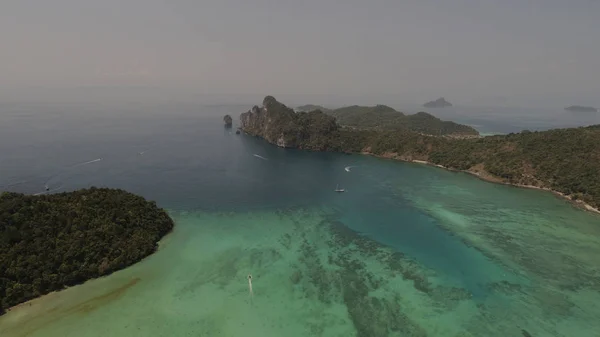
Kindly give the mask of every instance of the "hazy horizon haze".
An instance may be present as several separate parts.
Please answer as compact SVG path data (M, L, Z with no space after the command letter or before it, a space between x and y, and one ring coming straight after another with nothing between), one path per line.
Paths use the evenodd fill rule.
M600 20L600 2L588 0L477 1L473 0L375 1L255 1L229 0L219 1L163 0L97 1L56 0L51 2L5 0L0 13L0 41L3 47L0 65L0 100L55 99L73 99L73 94L88 97L190 100L205 98L208 103L248 103L269 94L292 103L347 104L399 103L418 104L443 96L457 105L501 105L562 107L574 104L600 106Z

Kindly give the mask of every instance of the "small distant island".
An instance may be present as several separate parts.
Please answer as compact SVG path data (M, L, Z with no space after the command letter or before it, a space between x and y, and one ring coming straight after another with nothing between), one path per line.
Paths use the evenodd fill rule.
M158 207L156 203L122 190L101 188L92 188L72 192L38 196L15 193L0 193L0 315L13 306L51 292L82 283L87 280L106 275L134 264L156 251L158 241L173 229L174 223L165 210Z
M229 128L232 127L233 120L231 116L229 115L225 115L223 119L225 124L225 127Z
M592 107L588 106L584 106L574 105L565 108L566 111L577 112L598 112L599 110L599 109Z
M441 97L434 101L430 101L422 105L425 107L430 108L438 108L451 107L452 105L450 102L446 101L444 97Z
M356 113L357 118L354 126L345 126L338 123L335 117L319 110L307 112L297 112L281 103L271 96L266 96L261 107L255 105L251 110L240 115L241 128L245 133L262 138L280 147L320 151L369 154L386 158L425 163L452 170L468 172L488 181L526 187L550 190L574 201L590 210L600 208L600 154L598 146L600 142L600 125L585 127L516 133L483 137L455 137L451 135L430 133L414 130L409 127L387 128L380 125L387 122L377 121L379 114L400 114L388 106L366 107L347 107ZM437 130L430 127L440 124L428 114L418 113L417 120L422 120L426 131ZM362 108L367 118L360 119ZM373 128L373 124L382 126Z

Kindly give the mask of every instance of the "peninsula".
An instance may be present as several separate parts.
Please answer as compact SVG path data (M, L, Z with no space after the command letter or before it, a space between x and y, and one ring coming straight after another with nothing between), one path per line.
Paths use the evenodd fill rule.
M119 189L91 188L72 192L49 195L35 196L13 193L0 193L0 314L4 313L8 308L39 296L106 275L134 264L156 251L158 241L173 229L174 223L167 213L153 202Z
M449 169L468 172L490 181L507 184L551 190L590 208L600 208L600 131L600 125L578 128L558 129L541 132L527 132L485 137L457 138L445 136L436 136L410 130L361 128L339 126L334 117L320 111L295 112L271 96L266 96L261 107L256 106L240 116L241 128L245 133L260 137L277 146L318 151L336 151L350 153L361 153L402 160L424 162Z

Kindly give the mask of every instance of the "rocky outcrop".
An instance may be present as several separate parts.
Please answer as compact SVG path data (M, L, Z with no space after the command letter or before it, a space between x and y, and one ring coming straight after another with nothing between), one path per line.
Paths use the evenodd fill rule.
M232 117L229 115L225 115L223 119L225 124L225 127L229 128L232 127L233 121Z

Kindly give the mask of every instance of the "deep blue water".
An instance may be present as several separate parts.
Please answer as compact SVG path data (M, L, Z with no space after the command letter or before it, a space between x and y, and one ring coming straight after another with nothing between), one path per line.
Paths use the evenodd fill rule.
M273 211L303 208L322 209L334 214L344 225L382 244L405 254L435 273L432 281L467 289L477 303L501 312L519 312L522 305L544 306L556 300L554 288L542 297L538 292L553 279L541 271L542 279L529 279L532 273L525 268L505 265L499 261L520 261L506 245L515 240L521 243L512 247L528 254L546 268L552 259L572 259L591 274L595 272L589 265L590 257L574 248L580 243L594 245L597 217L578 211L548 193L486 183L470 176L421 165L363 156L334 153L316 153L278 148L254 137L238 134L223 127L222 116L227 113L237 117L244 107L236 106L202 106L167 104L161 106L62 104L5 105L0 112L0 190L35 194L44 192L46 184L52 193L73 190L92 186L121 188L157 201L160 206L176 211L198 211L203 214L223 213L250 214L254 211ZM474 114L468 118L482 124L481 131L510 132L519 127L525 128L535 117L520 121ZM522 303L494 293L489 286L500 281L531 287L533 296ZM496 230L510 239L480 240L481 247L495 249L494 253L485 254L469 245L448 227L485 237L485 230ZM570 263L558 263L557 275L571 272ZM592 241L584 241L577 231L588 233ZM588 316L581 314L576 322L589 322ZM540 314L527 312L537 324ZM337 185L346 189L346 193L334 193ZM556 304L558 315L562 317L561 305ZM567 258L562 250L575 253ZM264 226L277 226L272 221ZM531 242L519 241L529 237Z
M425 169L417 165L394 162L367 157L332 153L316 153L279 149L259 139L235 133L223 127L221 117L225 112L237 117L240 107L161 106L146 108L132 106L118 107L57 104L51 105L14 106L3 111L0 122L0 187L4 190L35 194L44 192L46 184L52 193L93 186L121 188L157 201L163 207L178 210L235 211L303 206L325 206L338 211L344 224L384 244L406 253L470 290L476 295L484 295L483 285L496 275L504 272L471 267L486 264L485 258L442 229L434 218L414 207L402 192L404 183L414 189L417 183L440 178L440 170ZM343 194L332 193L337 184L348 190ZM490 121L487 128L498 128L498 122ZM345 166L353 166L351 173L344 170Z

